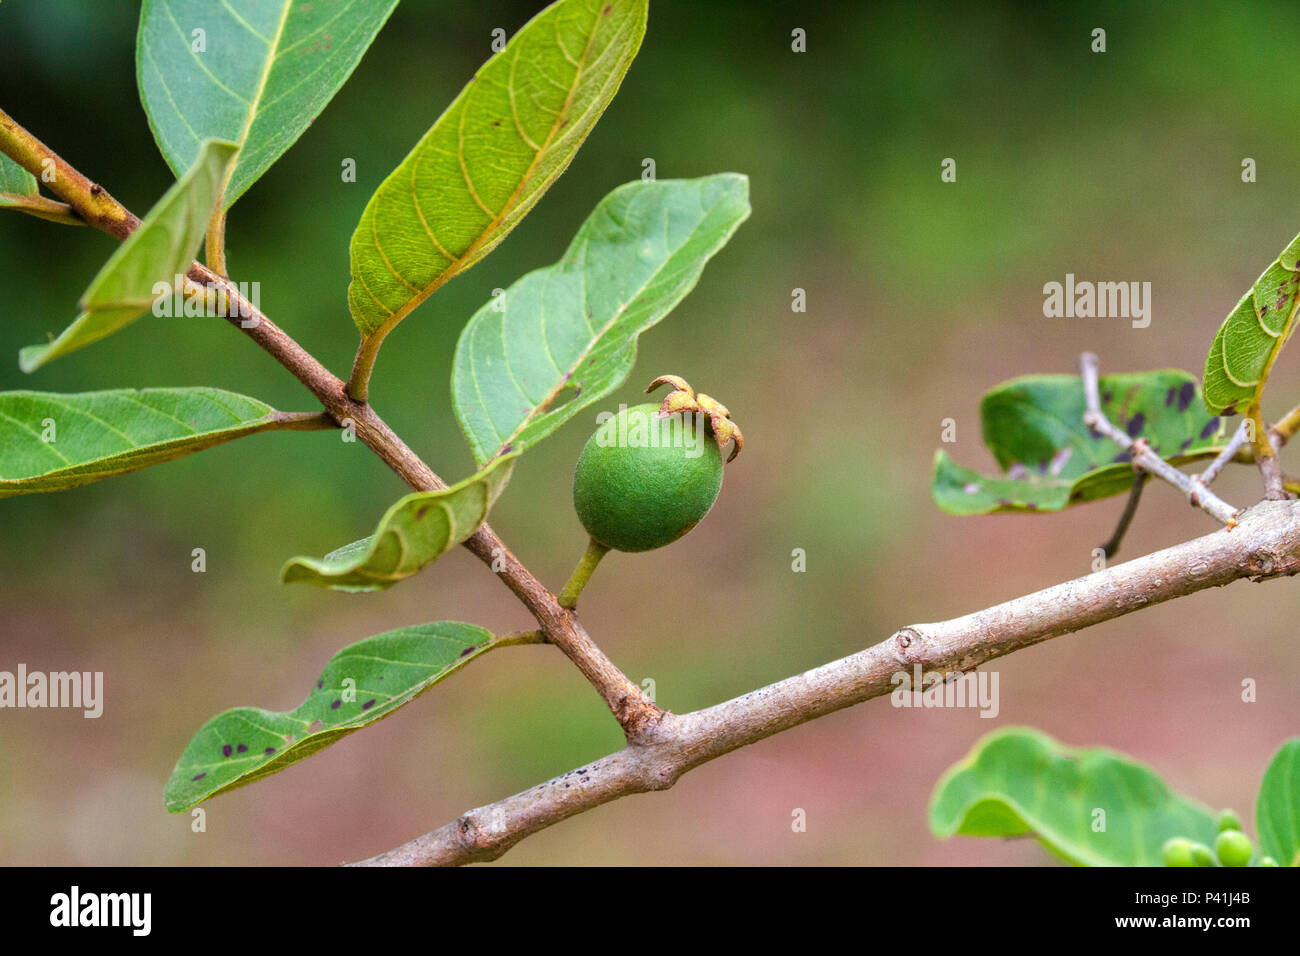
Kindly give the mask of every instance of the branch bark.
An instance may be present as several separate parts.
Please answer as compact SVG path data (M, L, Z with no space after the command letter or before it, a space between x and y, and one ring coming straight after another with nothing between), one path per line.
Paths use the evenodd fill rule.
M354 865L399 866L457 865L496 859L524 838L582 812L631 794L668 789L686 772L731 751L835 711L891 692L918 664L925 671L967 671L998 657L1172 599L1245 578L1260 580L1300 572L1300 501L1265 501L1241 515L1238 525L949 621L907 626L870 648L710 708L682 715L665 712L656 725L615 753L511 797L464 813L457 820L389 851Z
M1175 486L1187 496L1190 503L1200 508L1220 522L1231 526L1239 509L1228 504L1211 491L1201 476L1188 476L1154 453L1144 439L1135 439L1111 423L1100 408L1098 362L1095 354L1085 352L1081 357L1081 370L1087 410L1083 418L1085 425L1095 433L1107 437L1130 453L1134 468L1156 476Z
M415 491L442 490L448 485L393 432L367 401L352 398L346 385L240 293L238 285L195 260L186 275L210 301L226 300L219 312L294 375L319 400L331 419L341 427L351 421L357 437ZM631 741L658 722L662 712L598 647L575 617L510 551L486 523L464 545L494 570L536 618L549 642L560 648L599 692ZM86 222L122 241L138 227L141 221L5 113L0 110L0 150L38 177L47 162L58 171L50 187Z
M358 865L450 865L495 859L527 836L621 796L670 788L683 773L729 752L821 716L887 693L918 665L923 670L964 671L1011 652L1154 604L1247 577L1257 580L1300 572L1300 501L1265 501L1232 521L1231 510L1199 483L1190 496L1206 495L1200 506L1229 524L1225 530L953 620L905 627L868 649L721 704L681 716L660 709L599 650L575 616L521 564L486 524L464 546L495 570L538 621L546 640L560 647L600 693L624 729L629 744L618 752L510 798L467 812L452 823ZM290 412L285 427L316 428L352 420L357 436L414 490L444 489L447 485L393 433L367 402L350 397L347 385L239 294L235 284L195 261L187 276L205 288L223 290L234 306L225 316L299 379L320 400L329 418ZM38 177L49 163L57 171L49 187L82 220L121 240L140 224L133 214L0 110L0 149ZM1273 452L1292 435L1300 419L1299 409L1270 431ZM1158 466L1141 446L1134 448L1134 462L1160 475ZM1091 393L1089 423L1106 430L1107 423ZM1095 393L1095 361L1083 367ZM1121 444L1129 437L1112 428Z

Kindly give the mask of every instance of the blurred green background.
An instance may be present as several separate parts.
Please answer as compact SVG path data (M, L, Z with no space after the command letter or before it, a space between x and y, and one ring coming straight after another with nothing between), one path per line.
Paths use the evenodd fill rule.
M599 407L630 401L653 375L674 371L729 404L748 439L711 517L670 551L607 559L583 603L584 621L612 658L677 712L708 705L865 647L905 624L944 619L1085 573L1123 506L1118 498L1057 516L946 517L932 505L927 484L943 418L958 422L957 461L990 466L979 439L978 400L987 388L1018 373L1075 371L1081 350L1098 351L1104 372L1174 365L1199 372L1216 325L1300 226L1300 159L1293 136L1300 92L1285 70L1300 39L1294 4L890 5L653 1L646 42L613 104L565 175L496 253L440 291L387 340L371 397L388 422L449 481L472 468L448 401L449 368L458 330L493 289L556 259L596 201L654 159L660 179L734 170L750 175L754 212L681 307L646 336L630 384ZM404 487L361 445L317 433L262 435L96 486L0 502L0 670L104 670L107 702L99 721L66 711L0 711L0 860L7 863L329 864L370 855L617 747L622 735L576 670L553 648L513 648L472 667L395 716L270 779L208 803L205 833L162 809L162 788L184 744L207 717L236 704L288 709L334 650L372 633L426 620L461 619L504 630L528 626L526 614L472 556L459 551L386 594L351 595L277 583L286 557L322 553L365 534ZM929 794L940 773L994 726L1031 723L1071 744L1118 747L1153 765L1177 788L1252 822L1256 785L1274 748L1300 730L1297 584L1289 580L1200 594L999 660L1001 712L895 710L879 699L761 743L688 774L672 791L613 803L524 841L505 863L700 863L1038 864L1048 858L1029 841L934 840L925 824ZM492 29L518 29L542 3L404 0L344 90L231 214L228 264L235 279L260 282L262 308L338 374L347 371L357 342L346 304L349 237L369 196L489 54ZM28 378L18 371L15 352L73 319L76 299L113 247L104 235L7 214L0 218L0 387L71 391L127 386L219 385L291 410L312 408L310 394L223 322L149 318ZM171 182L138 102L133 55L138 4L121 0L5 0L0 6L0 105L140 215ZM558 588L585 544L570 504L570 473L597 406L524 458L491 523L540 577ZM1121 319L1044 319L1042 285L1065 277L1153 283L1153 323L1140 331ZM1125 547L1127 558L1214 528L1166 487L1150 488ZM1266 412L1277 416L1300 395L1295 353L1278 363ZM1220 491L1237 505L1258 498L1258 477L1236 468ZM192 548L207 549L207 573L190 572ZM1258 703L1240 702L1242 679L1258 681ZM940 183L943 158L957 159L957 183ZM1107 53L1090 52L1092 28L1107 30ZM1258 183L1241 182L1242 158L1257 160ZM807 53L791 52L791 29L807 30ZM357 160L357 183L340 182L341 161ZM793 288L807 290L807 313L790 311ZM791 573L794 547L807 550L807 573ZM790 832L793 809L807 811L807 833Z

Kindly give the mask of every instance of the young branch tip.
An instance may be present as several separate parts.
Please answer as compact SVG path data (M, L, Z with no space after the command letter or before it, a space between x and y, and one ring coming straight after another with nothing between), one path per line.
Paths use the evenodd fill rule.
M1084 424L1095 433L1105 436L1130 453L1134 468L1151 474L1173 485L1185 494L1190 502L1229 527L1237 525L1236 516L1241 512L1211 492L1199 476L1190 477L1171 465L1153 451L1144 439L1135 439L1109 422L1101 408L1099 390L1098 359L1094 353L1084 353L1080 359L1086 405Z

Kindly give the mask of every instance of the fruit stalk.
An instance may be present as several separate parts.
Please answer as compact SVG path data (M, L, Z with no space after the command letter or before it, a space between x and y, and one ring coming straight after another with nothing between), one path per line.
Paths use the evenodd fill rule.
M590 579L595 569L601 560L610 549L591 538L582 558L577 565L559 595L559 603L561 607L572 609L576 606L578 598Z

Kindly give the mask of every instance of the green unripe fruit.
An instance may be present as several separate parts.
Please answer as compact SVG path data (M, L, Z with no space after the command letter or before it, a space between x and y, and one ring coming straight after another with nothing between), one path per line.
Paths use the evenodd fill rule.
M1192 841L1184 837L1172 837L1162 845L1162 854L1165 865L1169 867L1193 867L1197 865L1192 854L1193 845Z
M1231 830L1241 831L1240 822L1236 814L1231 809L1226 809L1221 812L1218 821L1218 830L1221 832Z
M1254 849L1249 838L1239 830L1226 830L1220 833L1215 843L1215 853L1224 867L1243 867L1248 865L1254 853Z
M1191 847L1192 858L1196 866L1201 867L1213 867L1218 865L1214 853L1209 846L1199 843L1193 843Z
M659 404L649 403L623 409L600 426L585 446L575 469L573 496L578 517L592 538L610 549L628 552L648 551L662 547L685 535L701 520L714 504L722 486L723 462L718 443L703 426L703 416L688 413L659 419Z

